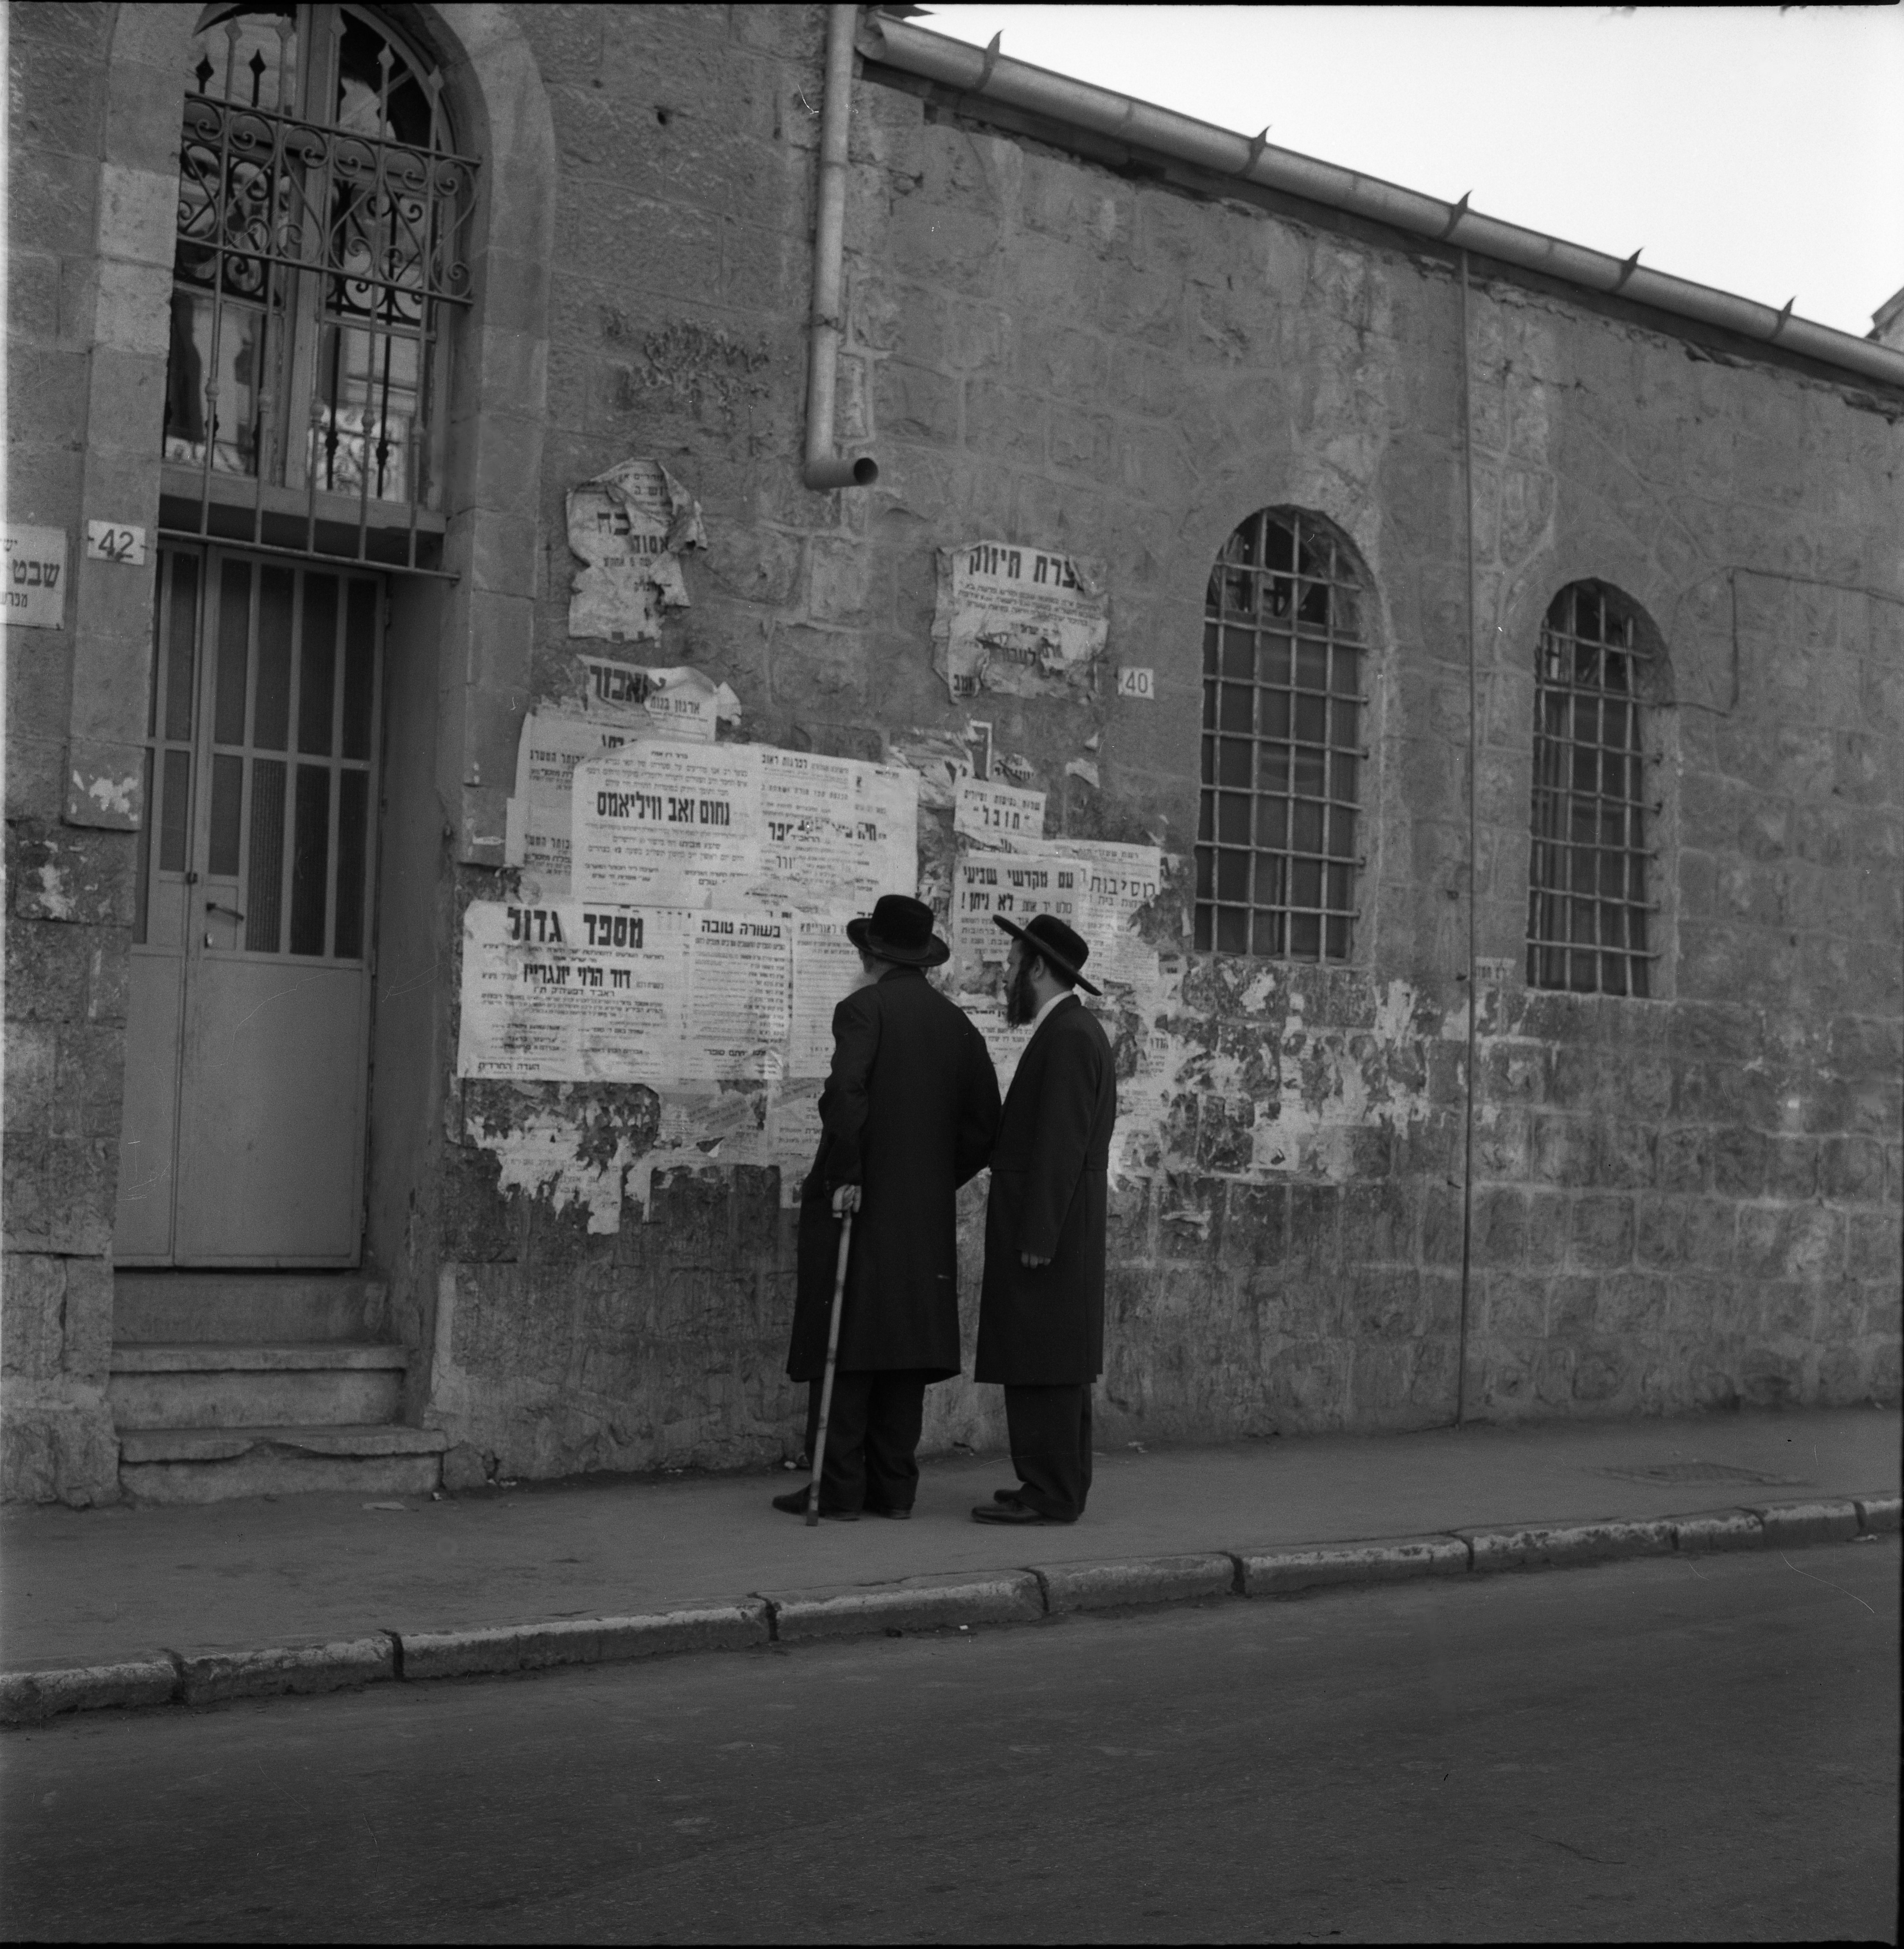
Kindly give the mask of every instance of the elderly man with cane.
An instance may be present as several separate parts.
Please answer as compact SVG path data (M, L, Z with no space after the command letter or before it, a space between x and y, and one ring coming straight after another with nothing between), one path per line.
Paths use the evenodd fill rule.
M807 1450L817 1463L818 1516L854 1521L862 1512L898 1519L910 1516L916 1489L924 1387L961 1370L955 1234L955 1191L987 1163L1000 1110L996 1077L983 1038L968 1016L924 978L951 950L933 934L931 910L915 898L887 894L846 931L861 956L866 979L835 1009L832 1066L819 1105L822 1135L803 1195L798 1239L797 1292L787 1373L810 1383ZM838 1325L837 1366L822 1450L821 1407L842 1224L853 1214ZM772 1498L777 1509L808 1514L811 1486Z
M1080 973L1089 949L1076 932L1052 915L1038 915L1026 927L993 916L1015 941L1008 962L1007 1020L1033 1027L1006 1098L993 1150L975 1379L1004 1384L1009 1445L1020 1482L972 1510L975 1521L1006 1525L1074 1522L1082 1512L1092 1477L1091 1386L1102 1370L1108 1158L1117 1104L1113 1054L1102 1027L1073 991L1101 992Z

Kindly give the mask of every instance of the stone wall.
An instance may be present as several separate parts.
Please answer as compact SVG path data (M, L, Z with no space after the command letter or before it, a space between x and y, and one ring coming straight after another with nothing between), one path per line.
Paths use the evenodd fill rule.
M470 899L504 898L501 788L521 709L572 691L563 499L570 487L631 455L660 458L700 500L710 539L651 659L710 671L742 700L741 735L857 758L887 757L992 723L996 750L1024 759L1056 832L1158 844L1176 863L1151 914L1158 980L1114 1018L1122 1064L1141 1035L1167 1047L1169 1086L1114 1198L1106 1439L1425 1425L1454 1412L1461 1329L1471 971L1477 988L1471 1276L1465 1332L1469 1411L1495 1417L1894 1398L1899 1383L1900 853L1904 853L1904 591L1895 527L1902 402L1868 387L1476 260L1467 294L1476 545L1475 823L1469 807L1463 292L1458 259L1309 206L989 126L870 71L856 84L840 437L877 455L871 492L816 495L800 484L823 9L543 7L417 9L464 63L526 42L545 92L555 157L530 196L524 111L496 113L483 139L513 159L498 268L484 274L511 295L464 361L459 440L498 428L452 499L510 519L492 545L452 534L469 599L444 605L437 775L408 804L403 869L441 937L385 976L417 1018L380 1006L377 1267L423 1357L414 1410L461 1444L464 1475L729 1464L790 1447L799 1403L780 1377L790 1308L791 1220L772 1173L682 1155L646 1090L551 1085L514 1090L452 1075L458 919ZM109 1487L111 1433L100 1390L110 1341L109 1257L131 847L125 835L71 824L62 776L73 735L75 630L8 642L8 1493L79 1497ZM1370 756L1360 919L1350 964L1324 968L1188 952L1205 580L1240 520L1266 506L1305 508L1334 523L1366 565ZM1524 982L1534 657L1541 616L1570 582L1610 584L1635 605L1663 652L1650 728L1662 950L1654 999L1579 998ZM80 527L98 298L110 8L15 9L11 518ZM936 549L981 538L1054 547L1109 564L1108 661L1153 668L1156 699L953 703L930 664ZM928 1440L977 1446L1001 1435L992 1391L934 1389ZM543 330L537 241L551 250L541 451L517 423ZM921 814L921 875L943 897L952 848L943 791ZM86 635L141 699L142 654L107 617ZM173 82L149 76L137 127L161 157ZM981 1191L964 1198L964 1303L973 1312Z
M1153 1024L1173 1045L1173 1091L1114 1209L1106 1428L1111 1438L1430 1424L1454 1408L1467 1062L1467 658L1458 265L1317 212L1146 181L958 117L895 76L863 78L856 95L840 440L874 452L883 474L870 493L812 496L797 483L821 24L818 10L539 10L521 16L548 83L561 159L537 675L548 695L570 684L560 514L565 488L630 453L660 456L701 499L712 545L657 660L701 662L742 697L746 738L874 757L984 716L1049 794L1055 830L1161 843L1185 862L1195 828L1203 585L1215 551L1241 517L1271 504L1322 513L1355 542L1374 584L1369 856L1354 965L1322 970L1188 955L1182 876L1156 930L1167 990ZM1468 1408L1482 1415L1595 1414L1894 1394L1898 1354L1899 608L1886 509L1898 467L1897 403L1476 266L1471 307L1480 653L1477 1068ZM507 1472L742 1462L787 1445L796 1400L780 1379L791 1230L758 1171L673 1163L589 1227L573 1176L579 1160L646 1156L641 1092L552 1086L483 1104L450 1170L457 1216L445 1236L434 1411ZM1635 1001L1530 992L1523 983L1536 636L1554 592L1590 577L1640 605L1666 650L1651 726L1663 850L1659 999ZM935 549L982 537L1065 549L1110 562L1113 661L1154 667L1156 702L950 701L929 664ZM995 1441L996 1404L963 1382L933 1391L929 1441ZM557 1140L541 1197L495 1189L529 1128ZM943 894L949 818L924 815L924 881ZM967 1194L965 1301L976 1295L977 1194ZM1095 737L1097 787L1064 770Z

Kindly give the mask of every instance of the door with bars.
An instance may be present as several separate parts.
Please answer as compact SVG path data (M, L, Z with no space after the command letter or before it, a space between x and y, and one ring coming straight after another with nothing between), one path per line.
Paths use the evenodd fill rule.
M358 1263L361 1242L385 593L379 578L212 550L166 549L160 561L145 760L145 827L140 836L115 1255L120 1264L344 1267Z

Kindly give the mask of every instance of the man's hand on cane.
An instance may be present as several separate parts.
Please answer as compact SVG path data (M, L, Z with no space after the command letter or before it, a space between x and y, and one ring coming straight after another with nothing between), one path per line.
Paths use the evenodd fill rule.
M858 1211L861 1208L862 1187L859 1184L850 1184L837 1186L833 1191L831 1208L834 1216L839 1217Z

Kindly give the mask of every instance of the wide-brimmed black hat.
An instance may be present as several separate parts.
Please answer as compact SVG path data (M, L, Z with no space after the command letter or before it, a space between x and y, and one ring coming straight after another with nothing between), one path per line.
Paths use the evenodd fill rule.
M898 965L924 968L940 965L950 957L950 948L932 933L933 916L930 909L917 899L892 894L879 897L871 916L859 916L847 922L846 931L851 943L865 953Z
M1089 993L1098 996L1102 991L1082 975L1081 968L1089 953L1088 944L1072 928L1052 915L1039 914L1023 927L995 913L992 917L995 925L1013 936L1052 966L1061 970Z

